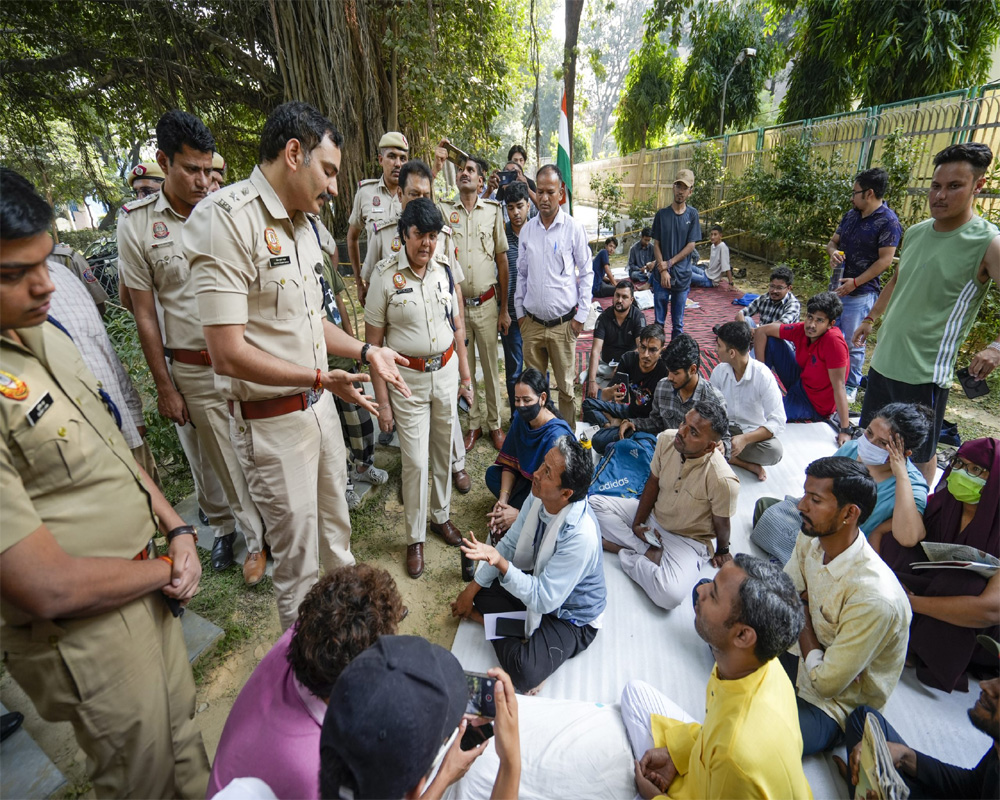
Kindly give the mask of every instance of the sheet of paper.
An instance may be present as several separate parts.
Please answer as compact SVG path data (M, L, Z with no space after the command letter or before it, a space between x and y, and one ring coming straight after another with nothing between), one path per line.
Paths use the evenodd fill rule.
M526 620L526 611L511 611L509 612L484 614L484 619L485 637L488 642L503 637L496 635L496 629L497 619L500 618L519 620L523 622Z

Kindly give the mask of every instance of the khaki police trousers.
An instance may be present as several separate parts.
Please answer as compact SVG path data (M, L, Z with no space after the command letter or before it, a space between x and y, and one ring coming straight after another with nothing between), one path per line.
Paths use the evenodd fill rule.
M175 386L184 397L191 421L177 429L190 464L200 506L205 513L216 538L229 534L238 525L246 539L249 552L261 553L263 541L263 522L249 490L245 477L230 440L230 419L226 401L216 389L212 367L172 362L171 371Z
M274 558L273 580L282 630L296 622L299 604L318 579L320 565L328 572L338 567L354 565L355 560L350 551L351 523L345 497L347 453L333 397L325 391L311 408L265 419L244 420L237 402L229 426L235 451L246 476L251 495L267 527L269 544Z
M477 365L477 353L482 362L486 407L485 421L480 411L480 399L476 397L469 414L469 430L476 430L482 428L487 432L500 429L501 425L499 412L500 386L498 358L498 306L494 298L479 306L465 306L465 323L468 340L468 358L470 373L475 381Z
M551 377L550 386L553 391L558 391L558 407L560 414L572 428L577 420L575 397L576 371L575 366L575 351L577 338L572 329L571 321L547 328L526 315L519 322L523 345L523 360L524 368L535 368L545 375L551 363Z
M423 543L426 537L428 506L428 474L431 480L430 499L430 520L436 523L443 523L450 518L451 483L449 465L452 446L450 437L456 412L459 377L458 357L454 355L442 369L431 372L420 372L400 366L400 371L412 395L406 399L393 387L389 385L389 396L400 444L402 467L402 490L408 544Z
M209 762L195 718L195 686L179 619L173 618L159 591L97 616L72 620L42 621L23 627L2 629L3 658L11 674L31 699L43 720L70 722L88 761L88 771L98 798L204 798L209 775Z

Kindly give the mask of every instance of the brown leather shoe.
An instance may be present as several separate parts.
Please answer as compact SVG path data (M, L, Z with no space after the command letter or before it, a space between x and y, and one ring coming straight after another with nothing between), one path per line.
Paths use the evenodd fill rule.
M471 489L471 481L467 471L463 469L453 472L453 484L455 489L462 494L467 494Z
M248 553L243 566L243 574L245 585L251 587L259 583L265 577L267 549L265 545L264 551L257 553Z
M467 451L471 449L479 438L483 435L483 430L480 428L475 430L471 430L466 433L464 439L464 446Z
M412 578L418 578L422 573L424 568L423 549L423 543L416 543L407 546L406 567L408 575Z
M490 431L490 438L495 449L499 451L503 446L505 439L505 435L501 429L497 429Z
M442 523L430 522L430 530L441 537L449 546L460 546L462 542L462 537L458 528L449 519Z

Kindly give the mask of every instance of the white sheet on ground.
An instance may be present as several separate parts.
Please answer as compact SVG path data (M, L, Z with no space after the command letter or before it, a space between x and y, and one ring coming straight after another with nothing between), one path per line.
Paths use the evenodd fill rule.
M710 650L693 629L694 607L686 602L670 613L655 607L638 586L622 573L616 555L604 554L608 601L601 630L589 650L566 663L544 684L540 697L616 705L627 680L644 679L697 719L703 719L705 689L713 661ZM908 668L884 710L886 717L912 747L966 768L976 765L991 741L971 727L965 711L978 699L978 683L970 679L970 692L946 694L921 685ZM731 544L733 551L766 555L749 542L753 507L758 497L800 495L806 465L816 458L831 454L836 450L835 433L828 424L789 424L781 438L785 452L781 463L767 468L768 479L763 483L741 468L735 470L742 482L736 517L732 524ZM482 672L496 664L496 657L479 624L461 622L452 649L466 670ZM847 798L846 788L829 755L807 757L805 767L815 798ZM610 793L599 784L600 774L587 775L592 760L579 746L573 757L583 786L596 786L595 791L559 792L549 797L633 798L634 786L621 793ZM551 731L542 738L527 730L522 739L522 754L547 746ZM489 790L469 794L462 797L489 797ZM527 775L525 779L532 784L542 779ZM705 575L710 578L716 570L706 566Z

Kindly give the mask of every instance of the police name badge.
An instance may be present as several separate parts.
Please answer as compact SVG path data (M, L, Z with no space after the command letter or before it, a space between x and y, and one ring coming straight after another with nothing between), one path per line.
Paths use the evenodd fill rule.
M52 406L54 401L50 393L46 392L43 396L29 411L25 417L29 426L34 427L41 418Z
M13 375L4 371L0 371L0 395L9 399L19 401L23 400L28 396L29 392L28 386L25 382Z
M165 223L161 221L153 222L152 231L153 237L157 239L163 239L169 235L168 229Z
M393 238L390 247L393 252L398 252L401 246L399 236Z
M405 286L406 282L405 278L400 272L396 272L393 276L393 284L396 289L401 289Z
M267 228L265 231L265 241L269 252L275 255L279 255L281 252L281 247L276 233L273 228Z

